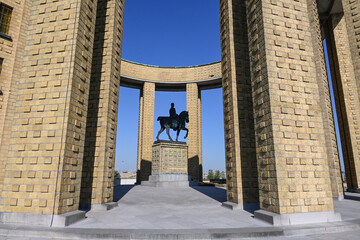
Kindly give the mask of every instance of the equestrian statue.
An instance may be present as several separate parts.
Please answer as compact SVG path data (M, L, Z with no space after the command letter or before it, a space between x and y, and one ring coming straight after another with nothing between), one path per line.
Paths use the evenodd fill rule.
M188 112L186 111L182 111L178 116L174 107L174 103L171 103L171 107L169 111L169 117L160 116L157 120L160 121L161 128L158 133L157 138L158 141L160 141L159 136L165 129L170 141L173 141L169 133L170 128L177 132L176 141L177 143L180 130L186 130L186 134L184 138L185 139L187 138L188 134L188 130L185 126L185 122L188 123L189 121Z

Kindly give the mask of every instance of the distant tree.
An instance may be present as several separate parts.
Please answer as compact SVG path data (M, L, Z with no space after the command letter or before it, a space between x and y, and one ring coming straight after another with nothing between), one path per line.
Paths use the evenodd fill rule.
M218 170L215 171L214 179L220 179L220 171Z
M212 169L209 169L207 178L210 180L210 179L214 179L214 174Z
M115 179L120 179L121 177L120 178L120 173L116 170L115 169L114 178Z
M226 176L224 171L221 171L220 175L220 179L226 179Z

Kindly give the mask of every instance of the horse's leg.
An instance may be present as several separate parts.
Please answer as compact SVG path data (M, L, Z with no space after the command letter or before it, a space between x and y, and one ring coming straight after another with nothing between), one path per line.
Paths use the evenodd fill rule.
M178 142L178 138L180 131L180 129L177 130L176 142Z
M186 130L186 136L185 134L184 139L186 139L188 135L188 130L189 129L185 128L182 130Z
M171 142L173 142L173 139L171 137L169 132L170 128L171 127L166 127L166 132Z
M160 141L159 136L165 129L164 127L160 127L162 128L160 129L156 138L157 138L157 141Z

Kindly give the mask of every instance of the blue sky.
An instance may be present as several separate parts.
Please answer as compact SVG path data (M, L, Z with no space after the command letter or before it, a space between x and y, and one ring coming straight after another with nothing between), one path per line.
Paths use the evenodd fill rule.
M327 45L326 40L323 40L324 51L325 57L325 62L327 69L327 71L330 93L331 100L333 113L334 119L335 128L336 138L338 147L340 162L342 172L343 171L345 171L344 161L343 157L341 141L340 136L339 127L337 119L337 113L335 103L335 99L333 89L332 80L331 75L330 66L327 49Z
M128 60L140 63L161 66L188 66L205 64L220 61L221 57L220 50L219 5L218 0L126 0L125 5L124 26L122 58ZM225 170L224 133L222 99L222 89L217 89L202 91L202 118L203 162L204 170L213 169ZM139 96L139 90L121 87L120 92L119 113L115 169L122 171L131 171L136 170L138 126ZM186 109L186 92L156 92L155 99L155 117L169 114L170 103L174 102L178 113ZM159 123L154 121L154 136L159 130ZM161 139L167 139L165 132L161 135ZM184 133L180 133L179 141L183 139ZM172 137L175 137L175 132L171 131Z

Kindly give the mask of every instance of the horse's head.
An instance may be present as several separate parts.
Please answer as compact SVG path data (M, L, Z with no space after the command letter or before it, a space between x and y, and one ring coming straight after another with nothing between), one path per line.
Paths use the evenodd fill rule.
M188 111L182 111L179 115L180 118L183 119L188 123L189 121L189 116Z

